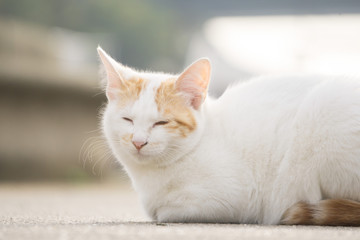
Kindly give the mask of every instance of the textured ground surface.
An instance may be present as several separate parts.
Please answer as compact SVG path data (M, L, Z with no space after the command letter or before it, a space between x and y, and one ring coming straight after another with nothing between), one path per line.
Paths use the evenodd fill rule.
M100 240L113 239L224 239L316 239L360 239L360 228L326 227L263 226L253 225L201 224L159 224L147 222L138 203L135 195L128 186L116 185L78 185L74 186L64 185L35 185L1 184L0 189L0 239L26 239L30 240L47 239L59 239L63 240L72 239Z

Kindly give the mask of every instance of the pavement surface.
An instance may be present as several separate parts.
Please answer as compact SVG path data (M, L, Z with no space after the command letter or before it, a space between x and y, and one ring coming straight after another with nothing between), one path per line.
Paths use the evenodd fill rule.
M354 240L360 239L360 228L344 227L281 226L270 226L235 224L159 224L150 222L143 213L135 194L128 185L124 184L61 185L56 184L0 184L0 240L20 239L33 240L49 239L54 240L79 240L84 239L88 240L127 239L224 239L306 239L327 240L331 239Z

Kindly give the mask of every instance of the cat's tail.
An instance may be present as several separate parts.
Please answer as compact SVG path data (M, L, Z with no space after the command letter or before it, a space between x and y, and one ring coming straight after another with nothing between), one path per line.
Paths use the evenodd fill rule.
M297 203L285 211L283 215L281 220L281 224L290 225L317 225L340 226L360 226L360 202L344 199L326 199L328 200L323 200L316 204L310 204L303 202Z

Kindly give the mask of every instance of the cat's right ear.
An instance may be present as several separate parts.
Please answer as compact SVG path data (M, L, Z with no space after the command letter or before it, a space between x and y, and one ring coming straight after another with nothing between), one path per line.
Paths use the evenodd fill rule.
M210 62L207 58L203 58L198 60L189 66L178 78L176 82L176 86L178 90L184 93L188 100L190 104L194 109L198 110L204 101L206 97L210 78L211 68Z
M115 99L117 95L116 93L124 84L124 79L119 70L122 66L121 64L117 62L112 58L99 46L98 46L97 50L106 72L107 79L106 88L106 95L109 101L111 101Z

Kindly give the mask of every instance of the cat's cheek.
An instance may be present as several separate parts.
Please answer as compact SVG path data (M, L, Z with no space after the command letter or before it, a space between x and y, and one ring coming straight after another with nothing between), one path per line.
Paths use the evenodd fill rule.
M112 133L111 134L110 138L108 135L108 138L118 150L125 151L127 152L134 147L132 143L133 134L133 130L131 126L128 126L128 125L118 121L119 120L115 120L113 121L107 125L112 127L108 131Z
M131 141L133 136L134 135L130 133L126 133L119 136L120 141L119 141L122 145L126 146L130 146Z

